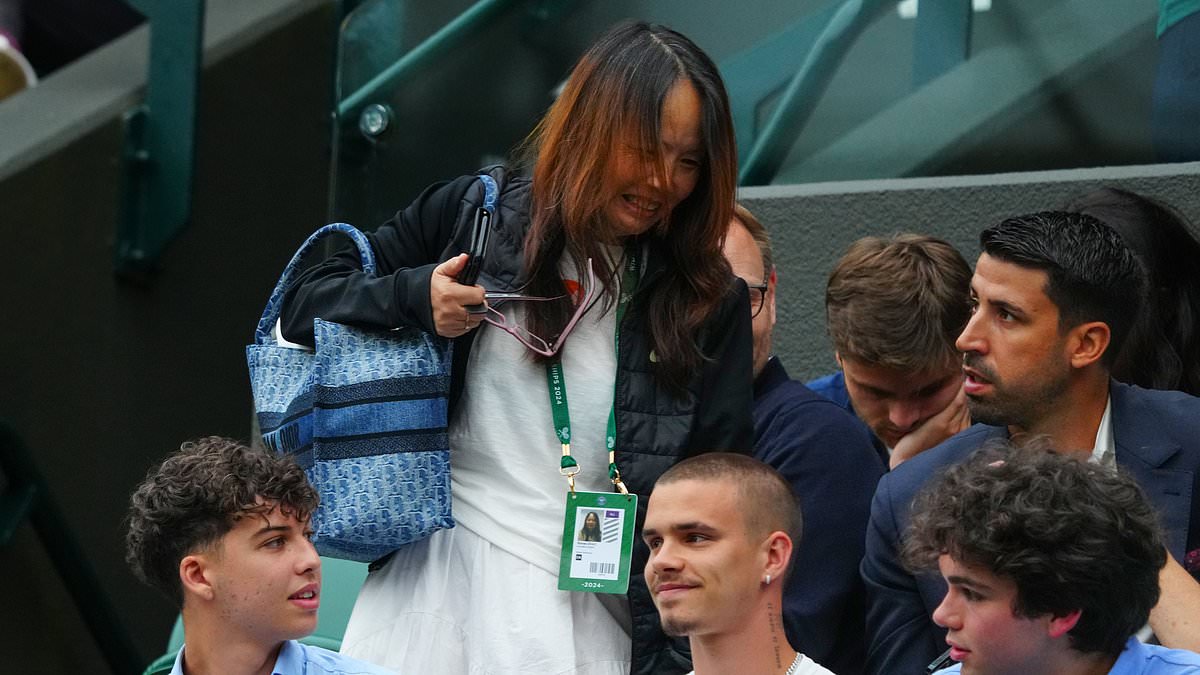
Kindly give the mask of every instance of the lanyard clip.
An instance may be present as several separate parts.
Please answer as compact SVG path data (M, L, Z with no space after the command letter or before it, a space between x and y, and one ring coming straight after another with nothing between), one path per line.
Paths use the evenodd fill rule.
M560 474L567 478L571 494L575 494L575 475L581 471L577 461L571 456L569 443L562 443L562 450L563 454L560 466Z
M621 478L621 474L614 461L611 461L609 467L609 476L612 483L619 491L621 494L628 495L629 493Z
M618 477L612 480L613 485L618 489L621 494L626 495L630 495L629 491L623 482L618 475Z

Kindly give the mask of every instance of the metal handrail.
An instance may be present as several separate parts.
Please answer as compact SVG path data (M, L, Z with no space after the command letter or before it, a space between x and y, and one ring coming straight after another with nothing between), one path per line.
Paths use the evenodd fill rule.
M20 436L5 423L0 422L0 469L9 484L0 495L0 546L7 544L19 524L28 520L37 534L66 589L72 598L104 659L114 673L136 673L141 671L144 664L130 635L104 591L104 586L89 563L84 551L72 534L62 510L52 497L45 482Z
M739 177L739 185L756 185L768 183L778 171L792 145L790 141L796 138L809 118L847 51L864 28L884 9L893 3L889 0L847 0L838 7L817 37L800 67L789 82L771 116L754 142L742 165Z
M393 88L422 67L458 46L462 41L476 34L479 27L526 0L480 0L358 89L337 103L336 113L339 120L357 114L367 105L368 101L382 90Z
M122 199L114 252L114 262L117 272L128 278L142 278L153 269L168 243L180 233L190 219L194 169L198 90L202 53L205 0L124 0L146 16L150 25L150 54L144 103L127 113L124 118L125 136L121 167Z
M913 82L915 87L923 86L967 60L970 49L973 9L971 0L948 1L928 2L919 5L914 40Z

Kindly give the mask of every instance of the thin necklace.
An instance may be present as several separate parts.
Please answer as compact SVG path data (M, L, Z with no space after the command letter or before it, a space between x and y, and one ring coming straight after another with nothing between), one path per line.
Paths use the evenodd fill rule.
M799 667L801 662L801 654L797 650L794 660L785 673L785 675L794 675Z

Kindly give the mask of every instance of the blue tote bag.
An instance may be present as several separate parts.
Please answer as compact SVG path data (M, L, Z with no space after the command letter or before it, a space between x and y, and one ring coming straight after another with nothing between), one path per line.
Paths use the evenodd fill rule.
M266 306L255 333L255 342L246 349L255 409L265 446L294 456L320 494L320 505L313 516L314 542L321 555L364 562L376 560L441 528L452 528L447 414L451 351L451 342L417 328L371 331L315 319L315 350L281 346L276 329L284 292L300 270L300 262L313 247L326 237L337 233L351 238L358 249L364 273L375 275L375 256L364 234L350 225L338 223L324 226L307 239L287 265Z

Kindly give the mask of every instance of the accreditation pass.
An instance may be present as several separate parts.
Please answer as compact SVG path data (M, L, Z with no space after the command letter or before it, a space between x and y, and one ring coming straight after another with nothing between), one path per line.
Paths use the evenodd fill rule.
M562 590L607 593L624 593L628 590L637 501L637 495L631 494L587 492L580 491L567 493L558 588Z

